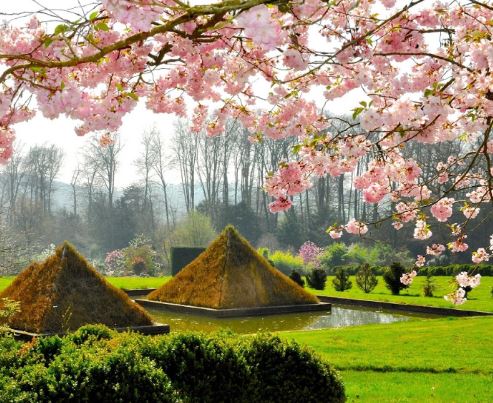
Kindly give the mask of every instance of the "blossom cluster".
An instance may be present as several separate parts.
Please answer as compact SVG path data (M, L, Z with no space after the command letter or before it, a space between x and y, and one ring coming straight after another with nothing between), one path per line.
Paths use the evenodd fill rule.
M8 24L0 31L0 163L10 159L16 124L28 120L38 113L51 120L63 115L77 122L76 134L98 133L102 146L111 144L111 134L120 128L124 119L140 102L153 112L171 114L188 119L194 132L204 131L209 136L221 135L229 118L239 121L252 140L295 138L298 144L292 159L281 163L265 180L265 190L273 199L268 208L275 213L291 208L293 197L307 190L318 176L353 175L356 192L368 203L392 203L393 228L414 227L413 236L420 241L430 239L434 225L448 225L455 212L462 211L465 223L450 224L450 253L468 251L466 223L478 217L482 204L492 200L489 178L481 160L493 153L493 140L489 139L493 109L493 46L490 29L493 11L485 2L453 2L446 8L442 2L398 2L391 0L329 2L314 0L279 5L269 2L230 2L211 5L192 5L166 0L102 0L101 5L73 23L64 20L55 29L34 17L23 26ZM433 177L424 177L423 168L407 149L411 143L422 147L452 142L466 144L458 154L437 163ZM343 129L337 129L338 119L326 116L309 94L320 93L323 103L338 100L357 89L364 95ZM368 225L353 218L328 230L330 236L337 239L344 233L366 235ZM489 251L481 247L472 254L474 263L489 260ZM452 190L463 190L468 200L460 202L453 197ZM431 246L426 253L433 256L444 252L442 247ZM451 39L437 44L436 33L446 33ZM254 84L263 81L269 84L268 93Z
M310 241L307 241L300 247L299 252L299 256L302 258L305 265L311 264L315 264L318 262L318 258L320 254L323 250L314 243Z

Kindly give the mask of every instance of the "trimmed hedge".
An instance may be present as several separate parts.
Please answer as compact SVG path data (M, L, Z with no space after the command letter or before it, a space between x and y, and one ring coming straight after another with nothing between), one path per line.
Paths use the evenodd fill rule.
M196 258L203 252L205 251L205 248L199 247L171 247L171 273L173 277L183 268L191 262Z
M0 337L0 401L17 402L86 401L137 402L305 402L345 402L344 387L336 372L311 351L293 342L286 342L275 336L265 335L250 337L239 337L233 334L223 332L212 336L195 333L150 337L131 333L119 334L99 324L80 328L77 332L63 337L54 336L37 339L30 343L23 344L15 341L10 337Z
M427 266L420 268L417 271L418 276L426 276L429 272L431 276L454 276L463 271L476 274L480 274L482 276L493 276L493 265L487 264L481 264L477 265L473 264L449 264L451 265L437 266ZM334 275L338 268L342 268L350 275L356 275L359 269L360 265L345 265L341 266L335 266L328 269L326 271L328 275ZM387 268L387 266L372 266L372 270L375 275L382 276Z

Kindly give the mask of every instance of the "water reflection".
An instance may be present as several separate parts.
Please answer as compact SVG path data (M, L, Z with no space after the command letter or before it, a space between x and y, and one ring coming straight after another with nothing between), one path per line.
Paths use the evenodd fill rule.
M170 324L171 331L196 330L210 332L226 328L238 333L244 333L271 332L287 330L310 330L337 327L342 327L376 323L389 323L409 320L415 317L430 317L425 315L406 315L385 311L378 311L360 308L332 305L332 312L322 312L300 313L259 317L225 318L211 318L202 316L161 311L149 309L149 312L157 322Z

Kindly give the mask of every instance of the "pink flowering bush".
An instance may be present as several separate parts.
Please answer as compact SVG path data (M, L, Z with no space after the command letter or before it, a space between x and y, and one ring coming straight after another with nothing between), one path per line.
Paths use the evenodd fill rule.
M310 264L314 266L319 266L319 257L322 251L323 250L314 243L310 241L306 241L299 249L299 256L303 259L303 263L306 265Z
M124 275L125 269L125 257L123 251L118 249L107 253L104 261L105 265L105 274L111 276L115 276Z

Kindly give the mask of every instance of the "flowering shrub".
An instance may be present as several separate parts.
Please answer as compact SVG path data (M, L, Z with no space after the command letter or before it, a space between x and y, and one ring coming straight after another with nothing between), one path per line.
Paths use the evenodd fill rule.
M299 249L299 256L303 259L303 263L306 265L313 264L311 265L318 266L319 264L319 256L322 251L323 250L314 243L310 241L306 241Z
M105 258L105 274L111 276L116 276L123 275L125 271L125 267L124 254L122 250L112 250L114 251L108 252Z

